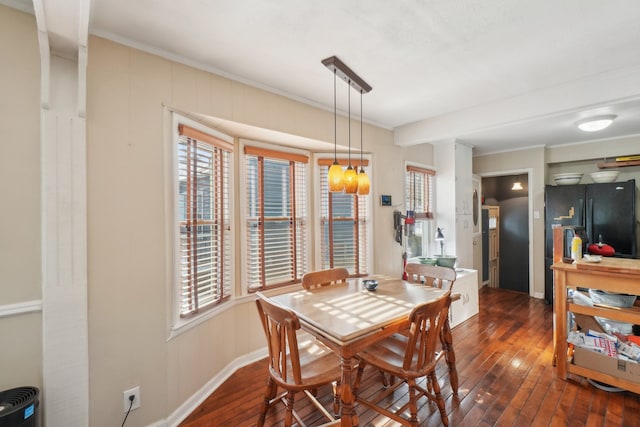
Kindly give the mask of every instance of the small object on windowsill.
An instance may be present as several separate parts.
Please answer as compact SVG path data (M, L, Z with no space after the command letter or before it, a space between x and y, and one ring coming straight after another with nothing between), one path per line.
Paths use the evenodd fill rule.
M569 257L563 257L562 260L564 263L571 264L574 262L573 258Z
M378 281L376 280L370 279L366 279L362 281L362 282L365 288L369 291L375 291L378 285Z

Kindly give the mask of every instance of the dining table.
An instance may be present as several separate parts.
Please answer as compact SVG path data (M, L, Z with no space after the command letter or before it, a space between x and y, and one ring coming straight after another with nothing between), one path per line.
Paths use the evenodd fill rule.
M435 300L450 291L419 284L413 284L398 278L378 275L361 278L349 279L345 282L308 290L303 289L268 297L272 301L291 310L298 316L302 329L311 334L338 354L341 360L341 382L340 386L341 402L340 418L339 422L341 426L356 426L360 423L354 407L355 398L352 387L353 368L357 366L354 361L354 357L373 343L393 334L405 330L409 327L408 317L413 308L419 304ZM449 372L452 389L456 392L458 382L450 327L447 319L444 326L442 340ZM372 291L367 290L362 282L366 279L379 281L377 288Z

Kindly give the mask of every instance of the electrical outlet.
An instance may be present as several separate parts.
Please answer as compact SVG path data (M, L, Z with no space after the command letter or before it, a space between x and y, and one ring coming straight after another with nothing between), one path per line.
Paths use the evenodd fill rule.
M123 407L125 414L129 409L131 405L131 411L138 408L141 406L140 393L140 388L141 387L137 386L131 389L130 389L123 392L123 401L124 407ZM130 400L130 396L134 396L133 404L131 404Z

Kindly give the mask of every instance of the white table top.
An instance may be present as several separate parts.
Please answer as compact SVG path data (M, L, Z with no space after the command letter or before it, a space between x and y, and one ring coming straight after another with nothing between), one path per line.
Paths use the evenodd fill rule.
M302 322L314 329L320 331L333 341L342 345L381 329L385 326L406 318L416 305L439 297L448 291L410 283L399 279L382 276L370 276L366 279L374 278L380 283L375 291L367 291L361 283L363 279L351 279L345 284L336 284L311 290L302 290L270 297L271 300L294 311Z

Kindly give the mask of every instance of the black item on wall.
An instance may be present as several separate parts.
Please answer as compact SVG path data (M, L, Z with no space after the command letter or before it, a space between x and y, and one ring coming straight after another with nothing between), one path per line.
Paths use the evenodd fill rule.
M19 387L0 392L0 427L39 427L39 390L35 387Z
M598 243L601 236L603 243L610 245L616 250L615 257L637 257L636 239L635 196L636 188L635 179L624 182L570 185L562 186L545 186L545 300L550 304L553 300L553 274L550 268L553 262L553 226L579 226L584 227L590 243Z

